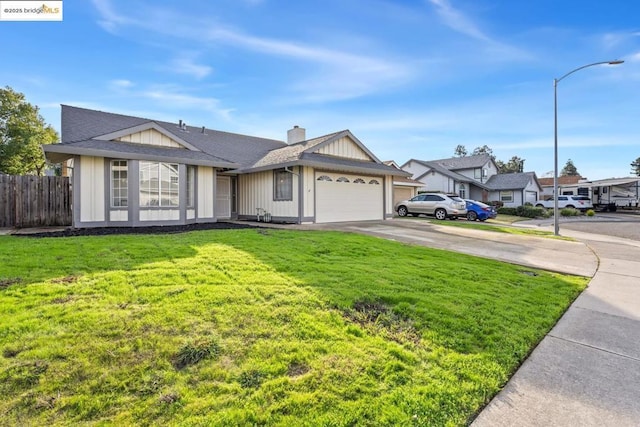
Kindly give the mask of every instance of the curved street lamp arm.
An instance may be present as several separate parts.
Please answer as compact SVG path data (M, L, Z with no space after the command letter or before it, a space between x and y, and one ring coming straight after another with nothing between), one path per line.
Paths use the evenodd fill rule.
M587 68L593 66L609 64L610 65L616 65L624 63L624 61L622 60L613 60L611 61L605 61L597 62L585 65L582 66L572 70L567 73L561 77L556 79L554 79L554 83L556 84L565 78L574 73L585 68Z

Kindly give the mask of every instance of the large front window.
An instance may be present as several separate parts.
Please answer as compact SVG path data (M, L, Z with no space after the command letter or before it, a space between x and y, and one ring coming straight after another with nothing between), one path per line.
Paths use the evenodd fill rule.
M175 207L179 206L179 179L178 164L156 162L140 161L140 194L139 198L141 207Z
M513 202L513 191L501 191L500 194L500 201L505 202Z
M111 207L128 207L128 175L127 160L115 160L111 162Z
M283 169L274 171L274 201L289 201L293 199L293 174Z

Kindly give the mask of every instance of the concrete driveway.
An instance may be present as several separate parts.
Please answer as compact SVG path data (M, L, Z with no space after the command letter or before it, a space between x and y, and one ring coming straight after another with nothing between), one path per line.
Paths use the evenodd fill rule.
M403 219L377 221L327 224L319 224L307 226L312 229L336 230L361 233L401 242L449 250L476 256L493 259L525 266L569 274L593 277L598 267L598 258L586 244L578 241L569 241L539 237L526 236L440 225L421 219Z

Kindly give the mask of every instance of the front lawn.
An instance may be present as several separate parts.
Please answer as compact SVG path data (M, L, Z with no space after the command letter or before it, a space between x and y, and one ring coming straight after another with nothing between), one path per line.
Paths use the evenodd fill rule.
M412 246L361 235L326 232L250 229L167 234L34 239L0 236L0 417L5 425L74 425L79 424L152 425L465 425L500 388L587 283L587 279L532 270L445 251Z

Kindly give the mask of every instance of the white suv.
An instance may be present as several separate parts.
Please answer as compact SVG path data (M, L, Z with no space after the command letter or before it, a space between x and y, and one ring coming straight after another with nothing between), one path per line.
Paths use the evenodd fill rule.
M447 218L456 219L460 216L465 216L467 212L465 201L456 195L448 195L441 193L425 193L417 195L411 199L402 201L396 204L395 209L399 216L403 217L409 215L416 215L423 214L432 215L439 220L443 220Z
M558 197L558 208L574 208L583 211L593 209L593 205L590 198L586 196L572 195L562 195ZM541 199L535 203L535 207L554 208L554 198L551 199L542 201Z

